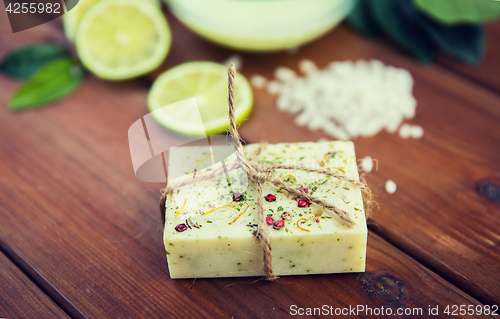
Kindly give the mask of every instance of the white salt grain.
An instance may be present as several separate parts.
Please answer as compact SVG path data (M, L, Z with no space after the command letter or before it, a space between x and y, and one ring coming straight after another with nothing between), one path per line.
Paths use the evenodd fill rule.
M319 129L324 126L325 120L322 118L317 117L313 117L309 123L307 124L308 128L312 131L315 131Z
M313 112L307 111L305 111L295 118L295 123L299 126L304 126L308 124L312 119L313 115L314 116Z
M270 81L272 82L268 82L266 88L268 93L272 95L275 95L279 93L281 89L281 84L275 81Z
M423 128L417 125L413 126L412 125L411 132L411 137L415 139L419 139L423 137L424 132Z
M275 70L274 74L277 79L281 81L288 81L293 80L296 76L295 72L292 70L286 67L279 67Z
M392 194L397 190L397 186L395 182L391 180L387 180L385 185L385 189L387 193Z
M411 126L407 124L403 124L400 128L398 134L399 132L399 136L403 139L408 139L412 134L412 128Z
M298 66L300 72L306 75L310 74L314 72L318 71L318 68L314 62L310 60L304 59L299 61Z
M401 138L406 139L411 138L418 139L422 138L424 133L423 128L417 125L415 125L403 124L400 128L398 133Z
M372 156L367 156L362 159L361 164L362 170L367 173L371 172L373 168L373 161L371 157Z
M258 74L255 74L251 76L250 81L253 87L260 89L264 88L267 82L266 78Z

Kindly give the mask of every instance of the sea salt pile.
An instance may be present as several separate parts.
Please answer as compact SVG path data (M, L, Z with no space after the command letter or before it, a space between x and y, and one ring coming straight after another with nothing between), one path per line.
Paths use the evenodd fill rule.
M277 106L280 110L299 115L295 119L295 123L300 126L306 126L313 131L321 129L334 138L346 140L361 136L369 137L376 134L384 128L391 133L395 133L402 122L406 119L413 118L415 114L416 102L412 94L413 80L408 71L385 65L379 61L337 62L332 63L325 69L319 71L313 61L303 60L299 64L299 70L305 76L299 76L291 69L284 67L280 67L275 70L275 80L266 83L266 88L269 94L277 95ZM264 85L262 78L258 76L251 81L256 87Z

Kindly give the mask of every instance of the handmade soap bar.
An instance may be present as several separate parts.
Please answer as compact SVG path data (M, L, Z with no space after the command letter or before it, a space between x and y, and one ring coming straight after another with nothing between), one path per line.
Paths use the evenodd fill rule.
M171 278L251 276L264 276L262 247L254 234L257 222L257 187L240 169L235 169L211 179L175 189L166 199L166 219L164 231L164 240ZM269 222L268 228L272 250L272 267L275 275L356 272L363 272L365 268L367 230L361 192L359 188L348 183L327 175L304 171L275 169L274 174L288 184L347 211L354 225L349 227L334 213L319 206L296 198L268 183L264 187L264 210ZM282 164L303 166L334 171L359 180L353 142L340 141L315 143L298 143L267 145L255 160L262 165ZM169 156L168 176L186 175L169 179L169 184L192 178L194 174L207 174L223 165L229 167L237 161L234 154L222 162L207 166L213 156L208 150L198 147L180 147L171 150ZM252 144L243 147L247 158L251 157L259 145ZM196 166L209 168L193 171Z

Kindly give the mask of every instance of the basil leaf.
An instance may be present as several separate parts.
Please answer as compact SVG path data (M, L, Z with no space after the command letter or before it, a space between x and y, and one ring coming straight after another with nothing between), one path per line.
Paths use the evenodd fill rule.
M37 43L38 44L33 44L16 48L11 51L4 57L0 63L0 72L14 78L28 78L43 66L50 62L60 58L69 56L69 51L63 47L55 44Z
M500 17L500 2L493 0L413 0L414 3L419 10L434 19L441 23L450 25L451 24L469 23L476 24L481 23L487 20L495 19Z
M419 15L408 0L373 0L367 2L371 15L379 27L398 44L410 52L422 62L430 62L434 54L434 46L422 33L418 24L417 24L415 15Z
M486 39L485 28L481 25L471 25L443 26L424 16L419 16L419 22L423 31L433 43L445 53L449 55L471 64L476 64L480 63L485 53L486 45Z
M357 4L353 10L350 14L346 19L346 21L352 28L366 36L366 37L373 38L379 35L380 31L370 15L369 9L368 9L366 1L374 1L372 0L359 0Z
M50 63L41 69L16 92L8 104L9 109L15 111L35 107L55 101L67 95L76 89L83 78L85 73L83 68L80 63L70 58L64 58Z

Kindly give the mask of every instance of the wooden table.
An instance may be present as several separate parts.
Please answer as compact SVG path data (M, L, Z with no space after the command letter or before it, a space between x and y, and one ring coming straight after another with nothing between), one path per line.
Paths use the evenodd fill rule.
M185 61L196 60L222 61L233 53L199 39L168 14L174 38L171 54L159 71L148 77L129 82L111 83L89 76L75 94L49 107L26 112L10 113L5 105L20 83L0 75L0 318L92 318L289 317L293 304L298 308L330 307L347 308L362 305L373 308L404 308L410 312L422 308L424 317L429 317L428 309L438 307L442 318L447 305L500 305L500 23L488 24L489 48L484 64L474 68L440 56L434 65L421 65L389 43L369 41L343 25L293 55L284 53L265 55L242 54L244 76L258 73L270 78L275 67L285 65L295 70L300 59L312 59L321 67L338 60L378 59L386 64L407 69L415 79L414 94L418 102L417 115L411 122L422 126L426 132L421 140L403 140L395 134L381 133L371 138L359 138L354 141L359 159L367 155L378 160L379 168L368 175L368 182L375 192L380 208L369 222L367 273L283 277L272 283L250 278L171 280L168 274L157 202L163 184L141 182L134 177L128 148L127 131L132 123L147 113L146 98L151 80L160 72ZM276 110L274 99L261 90L255 90L255 108L250 120L241 126L240 133L247 142L257 142L264 138L271 142L314 141L327 135L294 126L292 117ZM33 41L64 41L59 20L15 35L11 33L6 16L2 11L0 27L0 56L18 44ZM388 178L397 182L398 190L393 196L386 193L383 186ZM415 312L402 318L418 317Z

